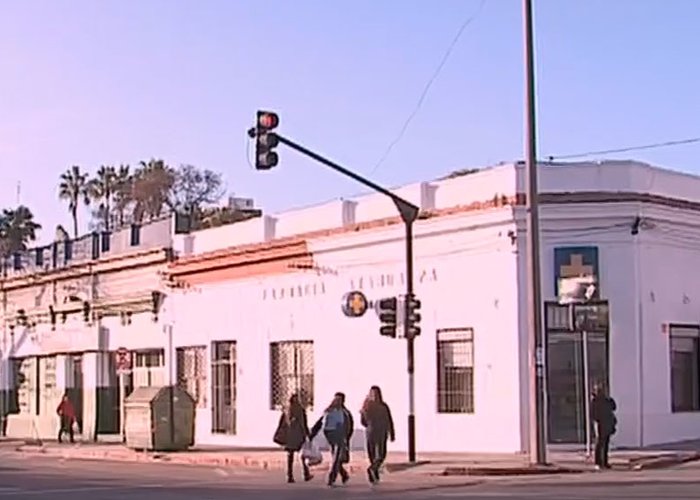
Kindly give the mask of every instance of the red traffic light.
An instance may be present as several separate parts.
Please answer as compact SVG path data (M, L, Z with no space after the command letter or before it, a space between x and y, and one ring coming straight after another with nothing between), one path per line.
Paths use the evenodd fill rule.
M258 111L258 127L269 130L276 128L279 124L279 118L277 114L270 112L262 111Z

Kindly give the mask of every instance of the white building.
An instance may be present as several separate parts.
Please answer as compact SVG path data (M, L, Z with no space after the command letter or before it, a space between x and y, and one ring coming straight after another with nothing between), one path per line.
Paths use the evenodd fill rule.
M162 273L172 256L174 217L165 217L145 224L128 225L109 232L88 234L76 239L59 238L48 246L35 248L2 260L2 277L0 281L0 425L0 434L17 438L56 439L59 426L56 408L64 393L70 397L75 407L83 440L94 440L99 435L119 433L119 400L115 352L120 348L128 349L133 370L125 382L129 392L133 387L165 385L165 337L158 315L166 290L162 290Z
M198 399L196 442L251 446L270 446L279 408L293 390L302 390L310 401L312 416L318 416L336 390L347 393L349 409L357 412L371 384L380 384L393 411L398 433L393 449L407 449L407 385L405 341L380 336L378 319L371 311L361 318L347 318L341 314L341 296L352 289L362 290L371 301L404 292L404 231L391 202L379 195L368 195L177 237L179 260L169 267L170 280L182 289L170 294L163 311L172 328L178 355L178 378ZM639 446L700 437L700 284L691 271L700 263L700 178L633 162L608 162L542 166L540 175L542 232L542 283L546 312L549 443L582 443L585 438L582 334L557 330L556 284L562 276L593 276L598 282L598 298L609 302L610 327L589 327L587 352L592 382L607 382L619 405L617 446ZM407 186L396 192L420 206L424 215L415 227L416 292L422 303L422 335L416 340L416 410L418 451L473 451L518 452L528 447L528 366L526 325L524 173L521 165L509 164L447 179Z

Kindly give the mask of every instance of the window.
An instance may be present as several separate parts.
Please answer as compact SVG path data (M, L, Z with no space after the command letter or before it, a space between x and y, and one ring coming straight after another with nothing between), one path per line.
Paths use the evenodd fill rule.
M140 245L140 229L141 229L140 225L134 224L131 225L130 238L130 245L132 246L136 246Z
M206 348L202 346L186 347L177 349L177 379L179 387L187 391L194 399L198 408L206 407L206 379L205 360Z
M101 237L101 252L105 253L110 251L110 233L108 232L102 232Z
M673 412L700 412L700 326L678 325L670 325L670 332L671 397Z
M154 349L134 352L133 363L132 379L134 387L155 387L165 385L164 354L164 349Z
M73 245L71 240L66 240L64 243L64 261L67 262L71 260L72 260L73 250Z
M271 388L270 407L276 411L284 407L292 394L297 393L300 397L304 406L312 409L314 401L314 357L312 341L289 341L270 343Z
M38 268L43 266L44 256L44 248L39 248L35 250L35 264Z
M438 413L474 413L474 377L473 330L469 328L451 328L437 330L437 401Z
M212 343L212 359L211 363L212 375L212 432L223 434L236 434L236 404L237 392L236 382L237 362L236 341L221 341Z

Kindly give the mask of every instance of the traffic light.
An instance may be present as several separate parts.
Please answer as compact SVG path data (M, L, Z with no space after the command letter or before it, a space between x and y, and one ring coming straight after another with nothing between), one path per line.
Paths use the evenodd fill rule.
M266 111L257 111L256 134L256 151L255 166L257 170L268 170L276 166L279 160L277 153L272 150L279 144L278 136L271 131L279 125L279 118L277 114Z
M396 338L397 330L397 308L398 302L396 297L390 297L379 300L378 305L378 315L381 323L380 330L380 334L387 337Z
M405 320L408 326L408 337L413 338L421 334L421 330L419 324L421 320L421 316L419 312L421 307L421 301L417 299L413 294L406 297L406 318Z

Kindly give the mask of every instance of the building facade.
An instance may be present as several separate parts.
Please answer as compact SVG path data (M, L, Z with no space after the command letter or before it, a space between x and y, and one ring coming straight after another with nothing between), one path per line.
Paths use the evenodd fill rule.
M169 278L175 287L166 321L172 325L179 383L198 393L197 440L201 443L268 447L282 405L293 391L302 393L313 416L319 416L335 390L347 393L349 409L357 412L371 384L380 384L394 411L397 429L396 449L406 449L408 401L405 342L380 336L378 319L371 312L360 318L346 318L341 312L341 297L350 290L362 290L371 301L402 293L405 284L403 230L392 203L378 196L365 196L188 235L175 244L183 253L169 268ZM616 446L640 446L700 437L700 289L689 271L700 257L700 179L632 162L541 165L542 275L545 322L548 439L551 445L582 445L585 441L587 395L595 382L607 385L619 404ZM526 309L524 176L521 164L511 164L400 189L400 194L420 206L422 215L415 228L416 293L422 302L422 333L416 342L416 409L418 450L519 452L527 449L529 421L528 366ZM608 310L608 321L575 322L557 301L562 277L594 277L596 312ZM354 445L361 446L362 432Z
M157 314L165 298L161 276L172 256L173 220L168 217L142 225L132 225L107 233L95 233L73 240L62 234L49 246L33 249L5 260L0 288L2 307L0 319L2 327L2 386L1 411L4 434L11 437L40 439L55 438L59 426L56 408L62 396L67 393L74 404L83 439L92 440L101 434L119 434L119 396L114 352L121 347L128 349L134 369L127 378L127 390L144 385L162 385L166 384L163 333Z

